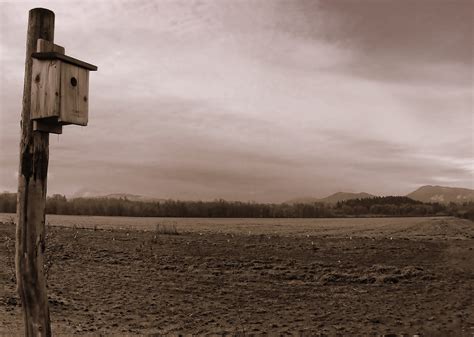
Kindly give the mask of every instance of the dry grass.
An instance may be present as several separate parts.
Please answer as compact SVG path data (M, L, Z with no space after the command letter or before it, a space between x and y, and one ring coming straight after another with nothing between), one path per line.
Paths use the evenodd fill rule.
M448 217L396 218L317 219L245 219L189 218L102 217L86 216L47 215L47 222L54 226L84 228L99 230L107 229L155 231L157 224L166 231L174 232L166 229L176 227L180 233L221 233L271 236L275 235L313 237L353 237L426 239L427 238L452 238L457 239L474 238L474 227L472 221ZM0 221L6 222L12 214L0 214Z
M175 224L156 224L154 233L157 235L179 235L179 233Z
M90 226L76 221L87 218L69 217L85 229L72 226L49 228L48 247L53 259L48 283L54 335L176 335L180 334L213 335L379 335L421 333L428 336L468 336L474 321L472 286L474 253L472 224L458 219L395 219L367 220L328 222L292 219L290 224L284 225L286 220L269 223L258 220L194 219L156 221L145 228L138 225L151 219L132 219L141 230L134 231L115 224L115 230L104 228L101 222L96 230L91 218ZM0 335L16 335L22 325L21 309L17 303L14 286L8 279L6 268L0 268ZM14 239L14 226L0 224L0 239L7 235ZM0 265L6 265L8 251L6 245L0 245ZM100 219L104 222L113 222L115 218Z
M3 244L5 248L6 254L6 269L8 270L9 276L10 281L14 284L16 284L15 260L15 238L14 233L6 233L3 238ZM15 227L15 224L13 218L10 218L8 221L4 222L4 225L8 226Z

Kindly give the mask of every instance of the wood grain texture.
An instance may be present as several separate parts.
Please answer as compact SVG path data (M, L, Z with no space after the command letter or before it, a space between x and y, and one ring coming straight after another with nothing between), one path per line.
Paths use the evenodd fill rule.
M40 53L45 52L53 52L63 54L65 54L65 48L61 46L55 44L49 41L42 39L38 39L37 42L36 52Z
M44 61L33 58L31 92L31 119L38 119L56 117L56 124L60 113L60 81L61 61L55 60L48 60ZM36 52L56 52L64 54L65 50L64 47L55 44L49 41L42 39L37 39ZM42 131L47 132L47 128L36 127L33 131ZM51 119L47 123L49 126L53 122ZM38 127L38 122L33 125Z
M60 92L61 100L59 121L63 124L73 124L86 126L88 121L88 85L89 75L87 70L67 63L61 63L61 87Z
M46 9L36 8L29 11L26 48L25 72L21 120L20 163L19 168L17 204L16 251L16 268L17 288L22 304L25 326L25 336L51 336L51 329L47 294L43 266L43 256L45 248L45 206L47 187L47 176L49 156L49 133L33 131L33 123L31 116L32 70L33 62L31 55L36 49L38 38L54 42L54 13Z
M31 119L36 119L54 117L58 117L60 113L60 80L61 62L56 60L44 61L33 59L33 63L31 85Z

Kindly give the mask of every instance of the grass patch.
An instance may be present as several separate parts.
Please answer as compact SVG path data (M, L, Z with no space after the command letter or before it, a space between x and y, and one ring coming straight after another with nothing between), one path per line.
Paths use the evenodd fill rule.
M177 228L176 225L172 224L156 224L155 229L155 234L158 235L178 235L181 233L179 233Z

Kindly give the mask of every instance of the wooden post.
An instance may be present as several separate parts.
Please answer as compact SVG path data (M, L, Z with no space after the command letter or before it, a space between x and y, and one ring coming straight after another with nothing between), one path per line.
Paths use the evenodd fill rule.
M16 267L17 289L21 300L25 326L25 336L51 336L50 318L43 264L43 256L45 248L45 206L47 187L47 177L49 154L49 132L33 131L33 125L30 115L32 71L32 59L31 54L36 51L37 40L40 38L54 43L54 13L48 9L37 8L30 10L27 35L23 103L21 117L21 132L19 178L17 201L16 254Z

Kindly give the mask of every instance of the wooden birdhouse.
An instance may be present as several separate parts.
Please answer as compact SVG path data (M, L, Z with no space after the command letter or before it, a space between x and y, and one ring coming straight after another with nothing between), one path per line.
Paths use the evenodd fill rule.
M31 115L34 130L55 133L62 133L62 126L72 124L86 126L88 122L89 80L89 71L96 71L98 67L65 55L64 48L47 41L39 39L37 43L37 52L32 54Z

